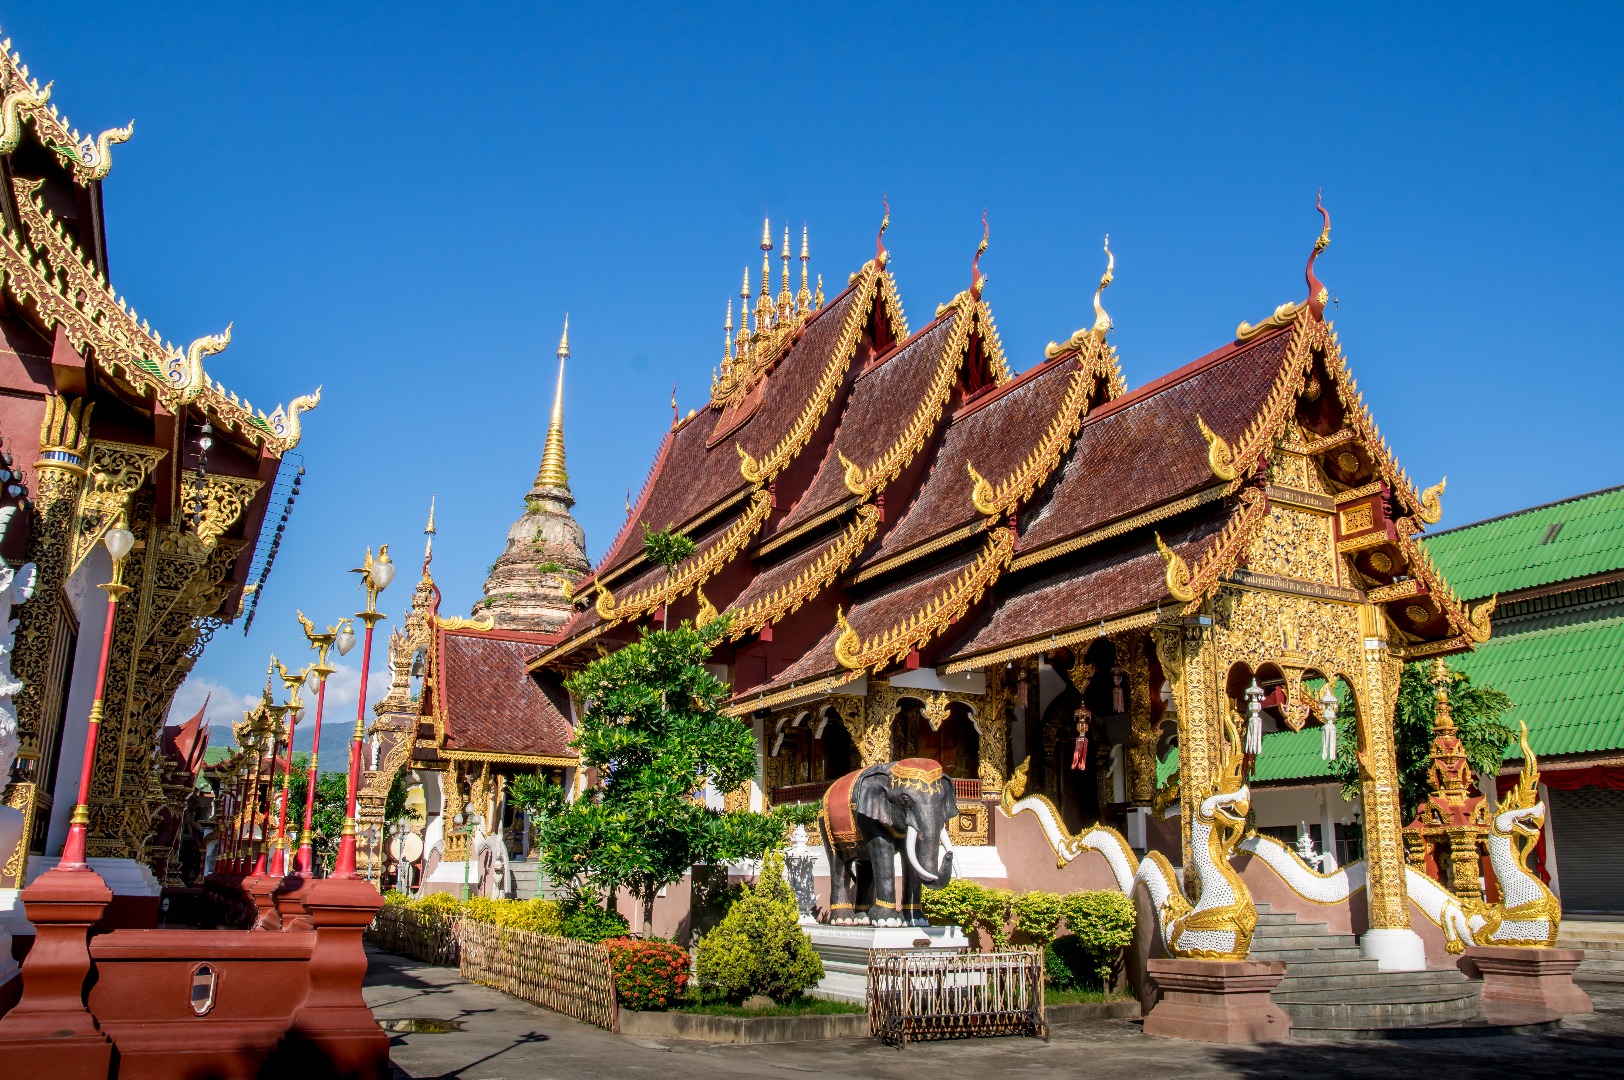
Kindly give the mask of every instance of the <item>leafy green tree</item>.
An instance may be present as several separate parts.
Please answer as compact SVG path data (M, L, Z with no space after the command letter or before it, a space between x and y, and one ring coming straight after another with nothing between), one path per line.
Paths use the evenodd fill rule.
M599 781L571 803L557 787L537 781L512 784L510 798L537 814L536 835L544 866L554 882L585 882L611 896L624 886L642 901L642 928L647 932L657 891L676 881L695 864L756 858L782 842L788 826L801 812L786 810L764 815L744 811L725 813L705 806L701 793L707 781L718 791L730 791L755 775L755 742L748 723L720 711L730 690L704 667L711 651L727 630L725 616L696 629L685 622L672 630L646 630L640 639L597 660L566 682L570 693L586 703L574 745L584 767L595 768Z
M678 564L692 555L696 548L695 542L685 535L672 531L653 531L645 521L643 525L645 557L666 570L668 581ZM665 605L665 609L662 615L662 629L669 629L669 605Z
M1406 665L1402 671L1394 722L1395 745L1404 820L1409 821L1429 794L1428 770L1431 764L1432 728L1436 712L1435 688L1431 681L1430 663L1419 662ZM1506 694L1496 688L1474 684L1468 675L1450 670L1449 709L1469 765L1476 775L1494 777L1515 734L1500 718L1515 704ZM1333 776L1341 783L1343 797L1351 799L1359 792L1359 768L1356 757L1357 721L1352 703L1344 700L1338 713L1338 755L1331 767Z

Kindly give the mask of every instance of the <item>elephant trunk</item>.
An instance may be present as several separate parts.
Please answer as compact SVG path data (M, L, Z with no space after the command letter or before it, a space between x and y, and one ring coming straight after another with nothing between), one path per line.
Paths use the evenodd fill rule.
M919 835L916 827L911 825L907 827L906 838L906 855L910 865L923 882L934 882L937 878L937 874L926 870L920 861L918 853L918 845Z

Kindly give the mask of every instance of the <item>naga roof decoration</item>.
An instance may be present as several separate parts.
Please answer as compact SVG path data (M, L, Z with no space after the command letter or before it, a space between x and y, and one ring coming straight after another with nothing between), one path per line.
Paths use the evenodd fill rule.
M176 411L195 402L221 430L232 430L277 455L295 447L300 439L300 414L320 404L320 389L266 415L209 380L202 367L202 357L222 351L230 341L230 327L221 335L201 337L185 350L162 341L113 290L62 225L42 203L42 181L19 178L13 181L22 232L0 226L0 270L7 291L19 302L31 304L47 327L62 329L73 346L94 355L103 372L126 380L137 393L150 393Z
M881 519L880 509L872 503L860 506L852 523L827 544L816 548L760 574L729 610L732 616L728 638L733 641L754 633L792 613L813 596L831 586L876 535Z
M0 153L10 153L19 145L25 120L30 123L40 144L53 152L78 184L85 185L106 178L111 168L111 145L128 141L133 134L134 120L122 128L108 129L93 137L74 129L51 102L52 83L43 87L33 78L8 38L0 42Z

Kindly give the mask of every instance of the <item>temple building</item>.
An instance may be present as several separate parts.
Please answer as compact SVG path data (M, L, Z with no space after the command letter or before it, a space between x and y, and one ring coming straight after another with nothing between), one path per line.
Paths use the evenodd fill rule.
M204 362L230 345L231 327L177 347L160 336L110 283L103 187L134 126L81 135L59 111L50 86L33 78L8 43L0 51L0 158L5 183L0 191L0 420L6 491L29 493L0 510L5 586L0 646L0 787L0 928L22 933L16 891L59 859L76 802L104 631L112 618L103 708L90 776L88 855L115 895L107 917L114 925L154 925L162 885L199 860L187 807L203 741L194 724L163 730L173 695L215 633L238 618L264 578L269 544L287 521L288 454L300 440L301 414L319 403L319 390L265 413L209 377ZM111 608L101 585L118 581L103 537L117 525L133 532L133 549L122 564L123 599Z
M1017 374L999 341L976 254L966 287L916 330L906 322L881 228L875 252L828 301L809 291L803 241L800 292L792 292L787 230L778 293L770 287L771 234L764 235L760 291L728 336L708 404L673 421L619 537L574 590L576 613L531 669L560 676L662 621L731 615L730 642L713 657L734 688L731 710L755 725L760 767L749 788L724 794L733 807L815 800L841 772L906 756L934 757L954 779L961 805L951 827L956 873L1021 888L1051 888L1070 841L1007 811L1017 795L1042 796L1067 834L1096 822L1119 827L1137 853L1158 849L1187 866L1195 811L1219 782L1228 721L1238 722L1250 750L1267 733L1315 728L1352 701L1366 773L1359 834L1369 869L1364 948L1387 969L1419 968L1444 935L1406 895L1391 724L1402 662L1462 652L1489 638L1492 603L1462 604L1428 556L1419 535L1439 518L1441 486L1419 491L1378 433L1324 313L1329 296L1313 267L1329 240L1329 215L1306 266L1307 297L1239 327L1212 351L1137 389L1124 385L1103 303L1113 257L1095 294L1093 319ZM642 555L642 526L680 531L698 545L670 574Z

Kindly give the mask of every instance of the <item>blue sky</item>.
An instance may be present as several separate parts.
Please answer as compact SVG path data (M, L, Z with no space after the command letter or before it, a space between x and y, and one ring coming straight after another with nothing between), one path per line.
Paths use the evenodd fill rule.
M761 217L811 228L813 265L835 289L871 251L883 191L891 198L893 266L914 325L966 284L984 206L992 223L987 295L1017 368L1089 319L1106 231L1119 260L1108 304L1129 385L1138 385L1228 341L1235 327L1301 295L1319 187L1334 217L1333 245L1319 264L1343 344L1382 430L1419 483L1448 474L1444 527L1623 481L1615 416L1624 378L1612 315L1620 295L1621 72L1616 8L1524 5L1258 5L1235 11L1169 5L951 6L199 5L53 3L10 10L2 27L75 125L94 131L137 119L105 185L113 282L164 335L181 342L235 322L232 348L209 361L210 374L266 408L323 383L324 404L305 419L308 477L251 634L222 630L176 701L185 711L211 690L222 722L262 685L266 654L305 656L293 609L329 622L358 604L351 568L367 545L389 540L405 569L384 600L396 614L409 597L429 495L439 493L436 574L451 612L471 605L540 460L560 319L569 310L574 358L566 392L569 471L594 559L612 538L667 423L673 380L683 411L703 403L743 264L758 266ZM355 664L335 679L330 721L355 708Z

